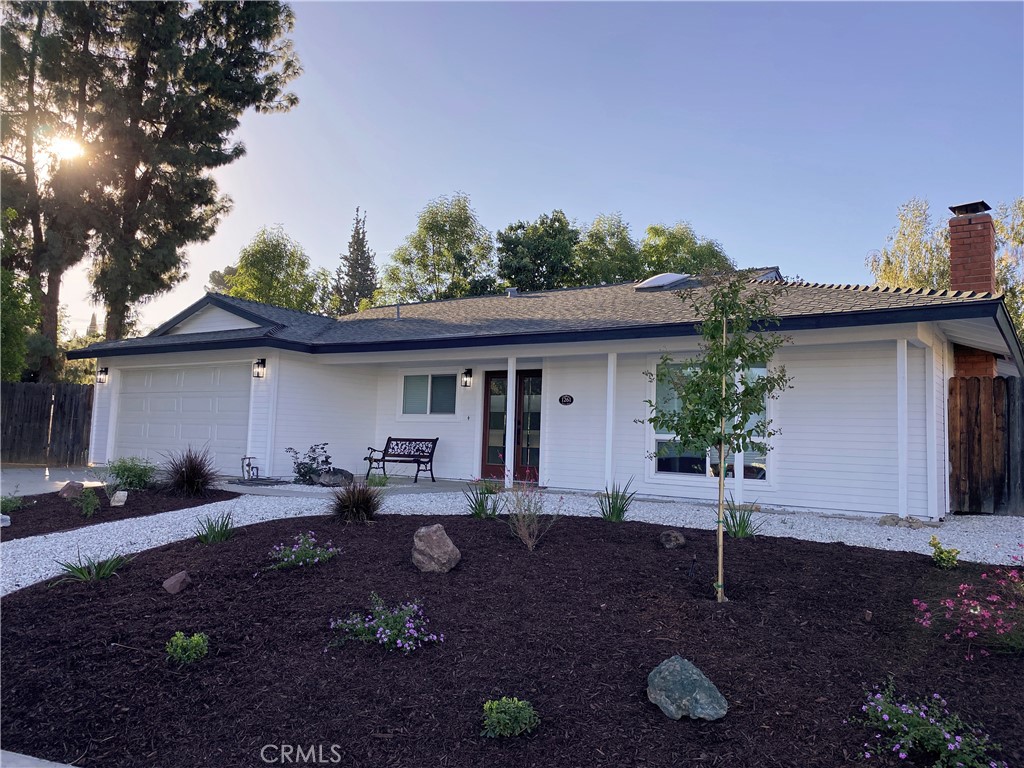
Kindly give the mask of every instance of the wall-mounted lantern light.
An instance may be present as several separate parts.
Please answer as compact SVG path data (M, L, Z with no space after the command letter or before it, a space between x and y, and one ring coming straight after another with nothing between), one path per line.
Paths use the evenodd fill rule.
M266 358L261 358L256 360L252 364L252 377L258 379L265 378L266 374Z
M107 367L98 368L96 375L96 380L97 384L106 384L109 376L109 372Z
M472 386L472 369L467 368L462 372L461 377L461 387L468 388Z

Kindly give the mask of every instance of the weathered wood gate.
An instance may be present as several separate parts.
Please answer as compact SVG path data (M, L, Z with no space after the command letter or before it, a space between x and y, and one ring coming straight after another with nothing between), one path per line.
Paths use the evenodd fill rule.
M952 378L949 383L949 430L951 511L965 513L1024 515L1024 380L1018 377L972 378Z
M0 461L6 463L45 464L51 466L81 465L87 463L92 404L93 385L22 383L0 383Z

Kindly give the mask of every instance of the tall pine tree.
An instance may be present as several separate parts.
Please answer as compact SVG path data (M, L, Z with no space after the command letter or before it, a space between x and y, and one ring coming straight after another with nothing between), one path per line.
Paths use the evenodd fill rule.
M347 253L342 255L341 262L335 273L332 286L337 305L336 309L339 314L346 314L358 311L363 300L371 301L377 288L377 272L374 260L375 253L368 247L366 232L366 216L365 211L360 218L360 211L357 206L356 213Z

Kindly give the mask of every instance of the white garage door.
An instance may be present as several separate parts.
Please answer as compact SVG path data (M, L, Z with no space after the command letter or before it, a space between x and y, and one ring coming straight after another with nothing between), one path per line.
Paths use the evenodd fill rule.
M122 371L114 449L114 456L137 456L162 464L169 453L182 451L191 446L196 449L207 448L220 471L237 474L246 449L251 370L248 364L235 365L213 365Z

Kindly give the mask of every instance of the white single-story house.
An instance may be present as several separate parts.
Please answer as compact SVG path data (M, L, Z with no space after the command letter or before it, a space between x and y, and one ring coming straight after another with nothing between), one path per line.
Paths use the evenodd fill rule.
M680 293L703 290L696 277L660 275L645 282L481 297L377 308L334 319L210 293L142 338L99 343L68 356L98 358L89 460L100 464L120 456L143 456L160 462L169 451L206 446L223 472L237 476L245 456L266 476L292 476L292 462L286 451L326 442L334 465L361 475L368 446L383 447L386 437L439 438L433 466L437 478L536 478L543 487L597 491L629 480L643 494L702 499L716 499L715 456L673 455L650 458L668 437L642 422L658 392L644 372L655 370L663 353L681 360L697 351L696 320ZM792 377L792 387L766 405L778 432L767 455L730 458L727 489L736 499L792 508L940 518L949 513L947 413L948 380L954 373L1024 375L1024 355L1001 296L988 290L935 291L789 282L777 306L781 332L791 339L776 355ZM991 218L982 212L954 210L959 227L976 235L962 240L971 259L980 239L991 238ZM751 280L782 281L777 267L750 271Z

